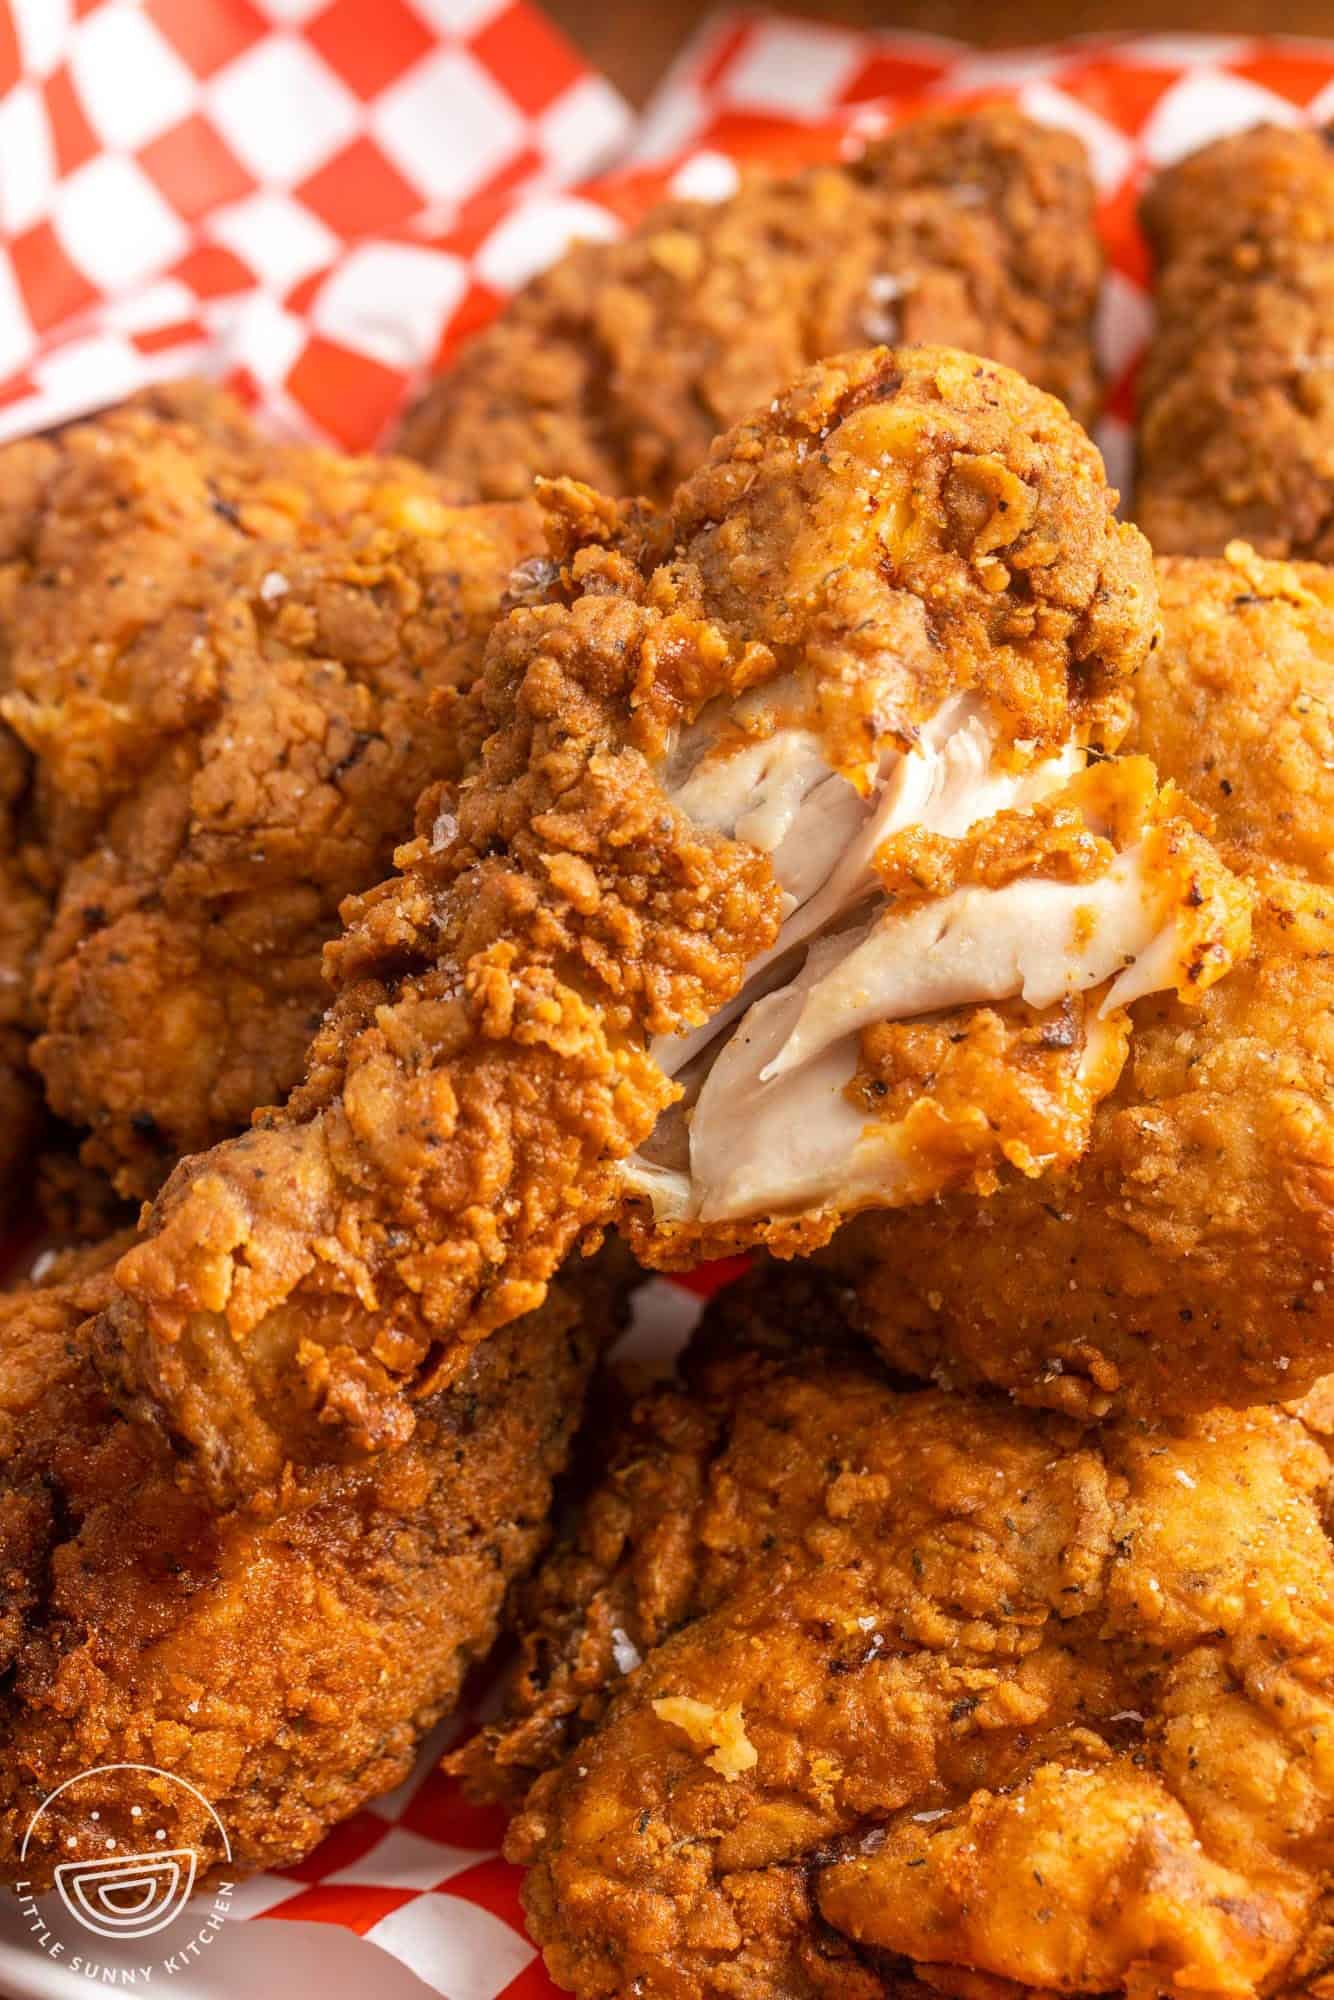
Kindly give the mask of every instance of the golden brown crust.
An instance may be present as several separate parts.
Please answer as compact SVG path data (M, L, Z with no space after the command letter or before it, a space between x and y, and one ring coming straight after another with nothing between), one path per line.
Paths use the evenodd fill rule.
M1007 107L916 120L847 164L814 167L790 180L756 176L725 204L668 202L620 244L580 244L520 294L408 415L396 445L481 497L524 495L537 475L570 475L609 491L664 499L706 456L711 439L763 404L810 363L869 342L956 345L1004 362L1063 399L1083 423L1097 408L1091 326L1102 261L1093 222L1093 190L1082 146L1067 134L1038 126Z
M0 455L0 521L13 517L0 571L0 621L6 629L0 709L34 764L24 837L40 859L54 908L32 966L27 1025L40 1031L33 1055L54 1110L91 1133L86 1155L128 1194L150 1194L179 1154L209 1145L290 1088L326 999L318 962L343 896L383 874L422 786L449 765L453 735L447 711L428 716L428 694L468 681L514 565L538 544L536 511L446 507L438 481L401 462L356 459L263 441L226 397L185 384L63 433L36 461L26 445Z
M554 1283L542 1312L489 1342L455 1388L424 1403L412 1443L370 1469L324 1470L288 1488L278 1513L217 1518L178 1488L171 1454L115 1415L96 1383L81 1322L106 1301L115 1243L59 1264L40 1287L0 1300L0 1655L6 1675L0 1706L0 1877L49 1881L52 1861L134 1828L127 1778L115 1772L70 1787L17 1872L17 1845L41 1800L66 1780L99 1765L144 1761L198 1786L219 1814L232 1845L228 1876L300 1860L328 1828L404 1777L421 1736L455 1702L465 1670L490 1647L509 1588L543 1546L553 1478L562 1470L594 1354L617 1322L623 1285L618 1259ZM193 1845L210 1872L222 1862L213 1821L184 1812L179 1788L158 1797L171 1846Z
M40 843L34 840L29 760L18 740L0 718L0 1229L23 1208L27 1193L24 1170L43 1127L42 1090L28 1062L30 1038L36 1023L32 986L36 954L49 917L51 878ZM13 554L39 496L50 457L49 446L31 443L0 455L0 697L9 685L11 602L18 570Z
M1231 562L1168 562L1160 567L1166 637L1136 681L1137 716L1129 741L1215 813L1221 850L1259 893L1253 954L1189 1011L1161 996L1135 1005L1131 1061L1096 1117L1089 1151L1070 1172L1033 1186L1012 1177L985 1205L963 1196L919 1211L859 1220L829 1253L859 1285L861 1321L899 1366L953 1383L993 1382L1029 1401L1096 1417L1109 1409L1168 1410L1260 1401L1299 1391L1329 1369L1334 1351L1334 752L1334 578L1321 568L1264 562L1240 551Z
M1215 555L1240 536L1268 556L1334 557L1334 368L1334 156L1326 132L1260 127L1207 146L1159 175L1143 204L1143 220L1158 262L1156 329L1140 380L1136 516L1158 553Z
M40 854L31 852L27 838L29 817L28 772L22 750L0 721L0 1231L22 1210L27 1198L26 1168L45 1124L41 1088L29 1064L30 1038L35 1022L31 984L35 955L48 918L49 904ZM5 649L0 632L0 690L6 681ZM0 603L4 592L4 568L0 562Z
M1108 750L1117 747L1129 716L1129 683L1154 642L1156 601L1149 555L1137 531L1114 521L1102 458L1059 403L997 366L947 347L924 347L844 355L808 372L774 408L717 441L704 465L676 493L671 518L714 618L771 648L779 666L811 665L819 676L822 703L837 718L863 686L883 696L886 662L898 663L897 709L915 722L934 712L944 693L977 690L1000 720L1004 736L1047 747L1077 736Z
M677 1092L648 1054L648 1039L705 1021L739 989L746 964L777 935L780 895L767 856L747 843L697 828L663 791L659 767L674 730L706 705L801 666L817 673L822 722L833 758L863 761L879 727L906 739L947 693L972 689L991 706L1002 740L1114 739L1126 712L1122 680L1149 651L1156 617L1144 543L1114 520L1099 457L1058 405L1002 369L944 349L854 356L813 371L768 414L720 441L665 520L617 507L565 482L551 492L561 569L548 602L518 607L494 633L472 711L487 742L479 768L459 792L427 792L400 875L356 902L327 962L341 992L288 1109L239 1141L187 1163L171 1182L103 1320L100 1352L119 1395L168 1424L216 1495L277 1477L286 1457L365 1451L410 1430L409 1394L458 1370L474 1340L528 1308L580 1232L609 1218L617 1170ZM364 1348L367 1306L378 1311L373 1348Z
M1148 753L1213 820L1218 836L1236 855L1322 883L1334 877L1334 570L1321 564L1260 561L1242 544L1234 544L1225 560L1162 559L1156 566L1166 641L1136 681L1128 747Z
M1118 1423L1087 1434L1053 1416L896 1385L847 1336L837 1289L808 1272L766 1277L725 1294L686 1361L686 1382L649 1393L623 1425L608 1472L520 1603L521 1657L508 1714L453 1761L485 1795L526 1798L506 1845L530 1870L522 1892L530 1926L557 1981L581 1996L725 1996L733 2000L882 1999L921 1989L994 2000L1031 1994L1208 1991L1246 1997L1306 1983L1328 1941L1319 1903L1334 1864L1334 1771L1315 1745L1334 1716L1334 1559L1325 1522L1331 1463L1309 1429L1281 1411L1213 1412L1170 1429Z

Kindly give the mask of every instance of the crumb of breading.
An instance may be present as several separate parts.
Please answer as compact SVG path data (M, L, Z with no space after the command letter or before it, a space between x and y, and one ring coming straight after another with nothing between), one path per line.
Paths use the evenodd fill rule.
M677 1695L657 1698L652 1703L654 1713L662 1720L682 1730L696 1749L709 1752L704 1761L729 1782L734 1782L758 1763L758 1753L745 1732L743 1711L739 1704L719 1708L691 1697Z

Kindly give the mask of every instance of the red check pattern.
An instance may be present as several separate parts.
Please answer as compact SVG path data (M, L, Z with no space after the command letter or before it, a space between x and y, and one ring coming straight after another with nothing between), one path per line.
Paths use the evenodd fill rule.
M625 138L624 105L527 0L0 0L0 435L14 436L106 402L151 379L201 362L244 372L250 354L281 354L288 375L305 355L267 311L304 278L332 264L347 245L426 213L456 217L500 190L560 185L592 169ZM323 367L318 349L289 396L300 414L303 383ZM384 360L372 344L364 353L371 381Z
M1209 138L1259 121L1318 122L1334 115L1334 43L1190 37L1103 37L987 55L939 41L731 13L707 27L672 71L637 133L632 167L565 193L627 134L623 107L523 0L0 0L0 437L17 436L106 403L151 380L203 367L229 380L279 424L360 447L381 438L409 394L578 234L615 238L668 190L716 199L730 192L744 157L787 166L830 156L932 102L1012 97L1037 117L1073 129L1090 149L1110 267L1100 333L1111 393L1104 441L1114 478L1125 481L1135 376L1149 321L1147 265L1133 210L1145 174ZM522 1927L517 1874L499 1859L500 1819L468 1805L438 1771L438 1740L405 1786L341 1826L300 1866L241 1885L233 1908L254 1919L327 1922L389 1950L446 2000L547 2000L554 1992ZM641 1287L632 1342L642 1356L673 1352L730 1265Z

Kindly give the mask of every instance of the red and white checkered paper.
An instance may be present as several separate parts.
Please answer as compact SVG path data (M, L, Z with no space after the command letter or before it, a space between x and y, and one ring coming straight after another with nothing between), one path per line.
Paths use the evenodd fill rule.
M380 440L410 394L576 235L615 238L665 192L725 196L743 159L790 165L836 155L932 102L1012 97L1037 118L1074 130L1090 151L1109 263L1100 334L1110 394L1103 439L1114 478L1125 483L1135 374L1149 323L1146 257L1133 214L1144 175L1210 138L1259 122L1319 122L1334 115L1334 43L1166 36L1112 36L989 54L935 39L855 32L750 13L719 17L680 58L635 134L619 101L525 0L0 0L0 438L20 435L103 404L151 380L200 369L232 382L277 425L361 449ZM383 1947L446 2000L547 2000L554 1993L522 1928L517 1873L498 1859L499 1816L469 1806L435 1769L435 1744L409 1783L340 1827L301 1865L242 1884L233 1908L243 1918L328 1924ZM652 1356L675 1350L720 1271L640 1289L634 1346ZM28 1993L64 1995L35 1953ZM577 179L621 147L618 170L580 188Z
M288 318L282 303L351 245L430 213L439 227L490 197L565 183L599 165L626 136L626 107L527 0L0 0L0 411L5 436L53 422L189 365L236 373L250 360L275 403L318 424L338 398L384 412L378 365L417 361L424 316L453 306L447 270L426 271L408 248L382 248L358 315L357 370L349 374L324 337L329 307Z

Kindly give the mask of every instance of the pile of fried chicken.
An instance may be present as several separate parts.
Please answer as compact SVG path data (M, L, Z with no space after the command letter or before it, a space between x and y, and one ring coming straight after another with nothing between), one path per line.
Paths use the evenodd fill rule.
M1095 196L1078 140L996 106L914 121L846 164L751 180L722 205L670 204L617 245L582 245L528 287L406 416L395 455L359 459L266 439L222 392L184 383L0 454L0 1170L16 1251L0 1312L0 1880L49 1883L57 1861L135 1834L127 1761L189 1780L157 1801L172 1842L233 1873L299 1862L331 1826L394 1785L503 1631L515 1653L499 1713L450 1760L475 1797L504 1802L529 1925L555 1980L583 2000L1022 2000L1022 1996L1330 2000L1334 1983L1334 568L1334 153L1317 132L1243 132L1161 173L1144 198L1159 279L1131 525L1082 426L1097 414ZM674 1375L635 1392L609 1357L642 1276L744 1252L749 1272L718 1293Z

